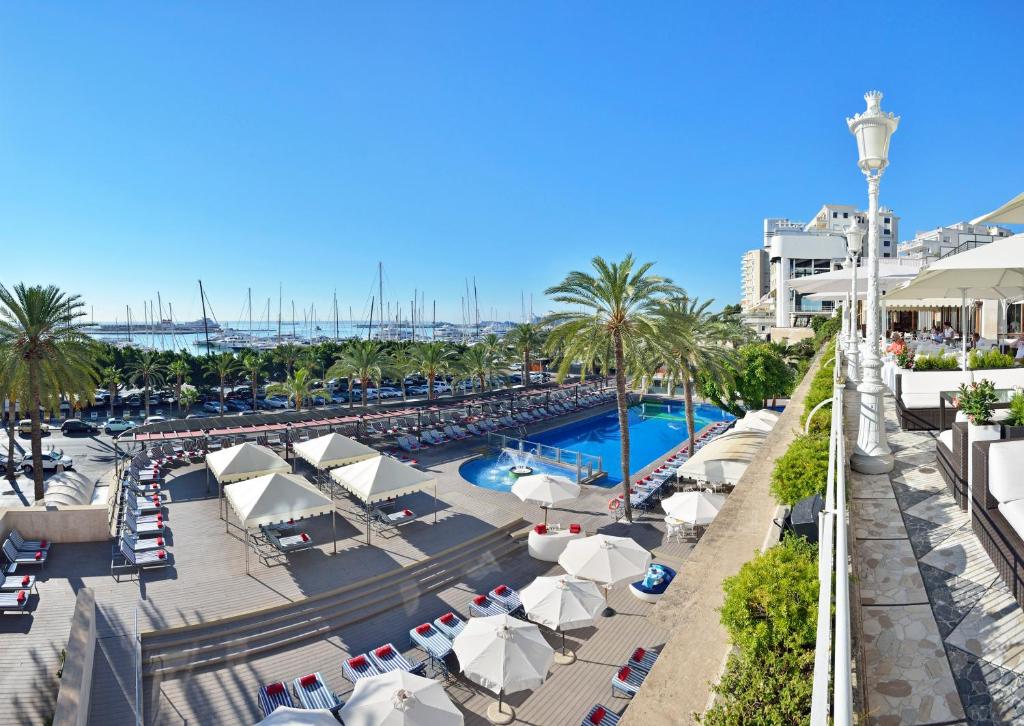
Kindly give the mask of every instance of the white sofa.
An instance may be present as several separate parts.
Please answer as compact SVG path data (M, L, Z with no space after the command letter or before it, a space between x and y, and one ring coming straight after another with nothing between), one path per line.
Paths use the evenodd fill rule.
M1015 368L960 371L915 371L902 369L897 373L895 391L898 416L903 429L939 429L940 392L958 389L960 385L983 380L991 380L997 389L1024 387L1024 367ZM947 407L947 426L953 419L953 413Z
M528 551L531 557L542 561L557 562L561 554L571 540L583 538L587 535L581 528L579 532L571 532L569 528L563 529L556 525L550 525L545 533L538 532L536 527L531 530L528 536Z

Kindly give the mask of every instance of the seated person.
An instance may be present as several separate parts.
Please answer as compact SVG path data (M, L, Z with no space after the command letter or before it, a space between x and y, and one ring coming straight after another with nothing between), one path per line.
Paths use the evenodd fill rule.
M933 342L939 343L943 341L942 332L937 327L933 326L930 333L930 337Z
M948 321L946 321L943 328L942 335L944 341L949 341L956 337L957 334Z
M991 349L996 344L992 341L987 339L981 338L979 334L976 332L971 335L970 347L982 351L986 351Z
M904 338L899 333L894 333L893 340L887 348L886 351L895 355L899 355L907 350L907 344Z

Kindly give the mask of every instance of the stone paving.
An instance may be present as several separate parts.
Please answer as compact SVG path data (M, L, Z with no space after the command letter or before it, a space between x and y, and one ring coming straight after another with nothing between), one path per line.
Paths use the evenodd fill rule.
M1012 597L972 531L967 514L955 504L936 467L933 433L900 431L890 399L886 403L886 425L896 462L893 472L885 477L850 474L852 551L858 599L860 632L854 634L862 653L866 723L873 724L1024 724L1024 613ZM847 394L847 434L851 447L855 438L857 395Z

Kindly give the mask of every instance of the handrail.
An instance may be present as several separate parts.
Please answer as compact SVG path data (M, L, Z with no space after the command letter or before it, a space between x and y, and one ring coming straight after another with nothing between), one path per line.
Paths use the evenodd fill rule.
M819 561L818 566L819 586L818 615L810 722L812 726L850 726L852 722L852 691L848 554L846 515L846 446L844 426L844 409L841 360L841 350L837 340L833 382L832 411L829 445L829 459L824 508L819 515Z

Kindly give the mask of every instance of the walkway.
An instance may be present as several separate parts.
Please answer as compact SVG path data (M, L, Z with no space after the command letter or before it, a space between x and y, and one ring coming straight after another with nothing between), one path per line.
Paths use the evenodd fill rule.
M1024 655L1020 648L1024 617L971 529L966 512L961 511L949 493L935 464L935 437L929 432L900 431L891 398L886 399L886 427L897 464L890 475L874 476L851 473L851 526L856 605L854 614L855 636L859 639L864 707L868 724L991 724L1020 723L1024 716ZM857 394L847 393L847 445L851 452L856 438Z

